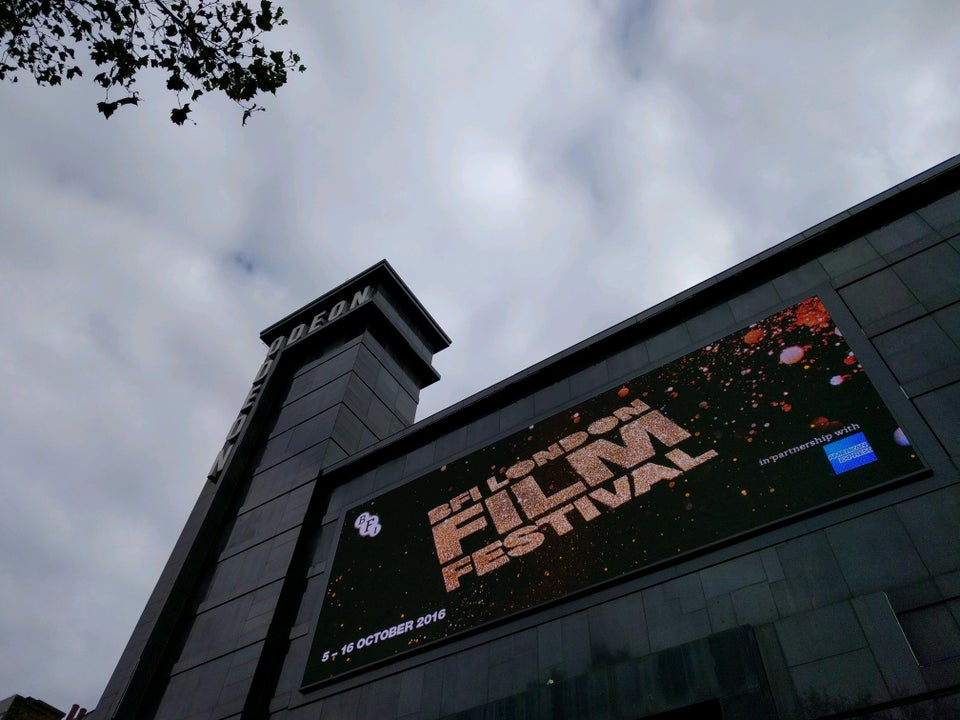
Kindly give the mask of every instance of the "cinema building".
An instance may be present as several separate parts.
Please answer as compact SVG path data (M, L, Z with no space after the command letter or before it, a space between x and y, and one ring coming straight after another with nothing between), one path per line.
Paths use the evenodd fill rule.
M419 391L439 379L431 358L451 342L387 262L379 263L262 332L266 353L200 492L199 499L92 717L145 720L536 719L960 718L960 156L924 173L421 422L414 422Z

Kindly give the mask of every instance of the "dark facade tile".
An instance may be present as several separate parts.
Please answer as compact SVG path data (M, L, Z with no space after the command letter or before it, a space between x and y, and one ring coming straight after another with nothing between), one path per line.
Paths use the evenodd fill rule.
M609 674L605 672L592 672L585 677L579 691L584 704L584 713L579 717L590 719L594 718L598 719L610 717L613 710L614 700L611 689Z
M940 589L933 580L924 580L913 584L887 591L886 595L894 612L899 613L909 612L928 605L933 605L942 601L943 597L940 593Z
M398 394L401 392L401 385L390 370L386 366L381 366L376 379L373 389L378 398L388 407L394 408Z
M677 598L667 599L657 595L656 590L661 588L653 588L649 591L643 591L644 606L648 625L648 632L651 649L655 651L680 645L707 636L711 633L710 621L705 602L702 609L685 612L681 608L681 601Z
M298 531L294 529L282 534L273 540L261 543L228 558L216 564L200 610L250 591L264 584L283 578L287 571L287 563L283 560L289 561L289 552L283 553L281 559L277 557L278 547L286 547L297 538Z
M324 457L321 463L322 467L329 467L346 458L348 454L339 444L332 440L330 440L325 445Z
M500 422L499 413L492 413L482 417L468 425L466 429L467 447L472 448L491 441L500 433Z
M768 583L762 582L735 590L732 594L733 603L739 625L757 625L773 621L778 618L777 608Z
M610 380L614 381L620 378L624 379L638 375L640 371L649 361L649 354L645 345L641 344L634 344L610 356L606 361Z
M606 361L601 361L575 373L570 378L570 386L571 396L574 398L588 394L592 395L608 385L610 380Z
M776 582L784 579L784 572L778 555L776 549L772 548L766 548L759 553L766 577L769 582Z
M419 387L417 383L407 370L398 362L394 354L373 335L367 332L363 340L365 348L381 365L403 389L410 396L416 400L419 396ZM374 384L376 388L382 371L376 370L377 380Z
M564 672L567 676L584 674L590 669L591 661L591 647L588 626L588 617L586 613L582 612L565 616L560 622L560 629L563 646L563 666Z
M955 693L944 697L938 697L906 703L900 711L905 718L933 718L938 719L960 717L960 693ZM882 710L878 712L860 715L861 720L887 720L890 711Z
M355 364L352 369L356 376L371 387L375 386L380 372L383 366L383 362L379 359L377 354L371 350L369 340L365 339L365 343L360 346L357 353Z
M401 456L382 463L380 465L375 472L374 479L374 487L379 489L393 487L400 481L403 476L403 470L406 458Z
M456 655L443 660L442 673L441 714L449 714L478 706L486 702L488 681L488 651L485 645L460 652Z
M738 628L738 629L716 634L700 644L709 649L709 655L713 660L716 667L716 677L720 696L730 696L762 690L764 683L764 671L762 665L762 659L758 651L756 632L751 628Z
M357 717L383 718L391 716L395 713L402 687L400 678L396 674L378 679L363 686Z
M778 717L774 703L768 695L760 691L755 691L729 697L724 697L721 702L723 720L772 720Z
M853 599L852 605L863 628L875 660L887 686L894 695L905 696L919 694L925 690L923 679L914 659L912 652L887 598L883 592Z
M260 646L255 644L244 648L230 655L231 660L229 668L223 677L223 682L227 685L243 680L249 680L256 668L260 657Z
M622 663L612 668L609 674L614 696L616 711L615 717L624 718L636 717L648 693L647 688L653 683L645 683L644 674L638 670L637 663Z
M704 593L707 599L726 594L738 588L750 585L767 579L762 560L758 554L751 554L702 570L700 575Z
M302 362L297 367L292 370L291 377L296 378L313 370L328 360L349 350L354 350L362 341L362 336L358 335L340 342L324 343L303 358Z
M748 321L770 313L782 307L782 301L772 283L766 283L757 287L731 298L728 302L735 320L739 322Z
M666 600L675 600L679 602L679 606L682 612L688 613L704 609L706 605L704 592L699 574L693 573L668 581L661 585L663 596Z
M318 389L344 375L352 370L356 361L360 345L354 345L326 359L308 371L296 376L292 381L284 404L287 404L305 395Z
M933 429L949 454L954 457L960 457L960 434L956 430L960 425L960 383L956 383L939 389L916 399L917 406L923 416Z
M302 522L303 511L312 494L312 484L307 484L261 505L250 511L238 515L230 531L224 550L221 554L222 558L287 530Z
M960 682L960 662L954 661L936 663L922 668L925 682L928 688L944 691L949 689L956 688Z
M435 446L431 443L418 448L407 454L403 472L404 477L412 477L425 471L434 469L435 462L434 458Z
M590 648L595 666L604 666L648 654L650 649L647 633L647 626L642 599L637 592L590 608L587 614Z
M809 716L818 716L859 707L888 700L890 696L871 654L868 650L864 649L827 658L790 669L801 700L801 705Z
M954 366L960 362L960 349L936 323L932 317L925 317L878 336L874 342L882 356L901 383L906 383Z
M360 718L360 707L362 696L362 688L358 687L345 690L324 699L318 720L341 720L345 718Z
M960 219L960 191L956 191L918 210L917 213L928 225L937 230L941 230L954 224Z
M323 712L323 704L322 699L305 705L302 705L290 710L284 710L270 716L270 720L317 720L320 718L328 717Z
M900 587L890 590L885 593L893 610L898 613L913 610L922 606L940 602L942 597L935 581L931 579L918 582L911 585Z
M241 512L248 510L283 494L298 486L311 481L315 478L326 453L326 443L320 443L289 459L271 467L252 478L245 495Z
M688 320L686 324L692 342L709 342L723 336L736 321L729 306L723 303L701 313Z
M328 501L323 521L325 529L328 523L336 520L345 509L371 494L375 486L374 480L368 472L349 483L339 485L334 489Z
M864 326L872 326L885 319L907 310L915 308L921 313L917 299L892 269L887 269L864 278L841 289L840 294L860 324Z
M269 432L270 436L275 436L309 419L341 402L350 380L350 376L344 375L286 405L280 409L276 420Z
M330 435L334 442L349 455L357 451L362 446L364 426L357 416L345 406L339 406L337 410L337 415L331 429Z
M291 625L294 629L305 625L310 626L314 620L323 598L323 592L327 577L324 572L308 578L305 588L301 597L296 617Z
M363 418L368 415L371 403L374 397L373 391L369 385L356 374L351 374L346 389L342 396L342 402L359 418Z
M950 339L960 348L960 303L955 303L936 312L932 316L937 324L941 327ZM960 289L960 278L957 282Z
M955 597L960 597L960 570L945 573L935 578L936 584L940 591L942 597L946 598Z
M679 325L668 330L663 331L650 338L646 343L651 361L669 360L679 355L691 345L691 339L686 325Z
M242 629L247 621L266 612L272 612L275 607L281 584L277 581L214 608L197 616L182 653L184 667L188 667L225 653L237 651L244 645L261 640L265 637L265 628L253 635L243 636Z
M489 662L493 665L509 662L515 656L514 641L514 636L512 634L490 641L489 646Z
M534 414L539 415L549 412L558 411L568 406L571 401L570 385L568 379L564 379L548 386L536 392L533 397L534 403ZM508 429L502 426L502 430Z
M712 631L716 633L736 627L740 624L738 620L731 596L727 594L711 597L707 602L707 609Z
M882 255L891 255L902 248L910 246L931 233L932 227L915 213L911 213L871 233L867 237L872 246Z
M534 408L534 399L530 395L519 399L501 410L500 421L500 427L506 431L517 429L521 426L529 424L531 418L535 415Z
M378 440L386 438L394 432L393 428L396 417L378 397L374 396L371 400L370 404L365 415L358 416L363 423Z
M928 573L894 510L886 509L829 528L826 532L844 576L847 585L855 595L893 588L926 579ZM888 559L896 557L898 562L892 564Z
M216 704L222 688L222 678L229 668L232 658L225 657L171 677L163 693L154 716L158 720L183 720L187 718L207 717Z
M251 677L226 685L222 689L218 698L212 714L212 718L228 720L233 716L238 718L244 707L246 700L251 688Z
M960 518L960 487L955 485L900 504L895 510L928 571L932 574L941 574L960 568L960 532L958 532L958 518ZM960 413L958 413L958 421L954 428L960 428Z
M539 683L540 670L538 662L538 643L535 629L501 639L510 642L501 644L499 640L490 645L490 677L489 690L491 699L520 693Z
M776 550L784 573L784 580L770 584L780 615L786 616L849 597L850 593L831 547L825 535L821 532L806 535L778 546Z
M960 300L960 254L947 243L943 242L895 264L892 268L910 290L928 310L935 310L947 304Z
M436 458L441 461L451 459L461 454L465 450L467 441L467 434L466 427L461 426L447 432L435 441L436 453Z
M488 698L492 701L497 701L514 695L521 689L516 686L515 680L516 673L512 662L502 662L497 664L491 663L488 676L488 686L487 690Z
M396 714L401 717L416 712L420 709L424 680L424 666L414 668L400 673L400 691L398 695Z
M306 662L312 638L305 636L294 638L287 647L287 652L283 659L283 666L280 672L280 676L277 682L275 696L280 702L270 704L270 710L276 710L278 705L284 708L292 702L299 702L303 698L298 691L303 675L303 667Z
M819 257L819 261L836 284L844 284L858 277L880 269L884 266L885 262L865 238L859 238Z
M321 442L329 437L338 413L338 407L332 407L283 433L272 438L265 444L263 453L257 465L258 469L265 469L297 454L308 448Z
M538 626L536 633L538 644L538 659L540 671L540 681L545 682L551 678L552 674L562 667L564 656L560 620L553 621Z
M823 608L781 619L775 626L787 664L792 667L809 663L832 656L866 647L867 641L851 605L846 602L840 602Z
M773 281L773 285L777 292L784 301L797 299L804 295L812 294L816 288L828 282L830 278L818 261L812 261L781 275Z
M402 388L396 396L396 404L395 413L400 420L406 424L412 424L416 418L417 401L416 397L410 395Z
M759 652L761 656L766 680L778 711L781 718L791 718L800 717L799 708L799 701L790 671L785 659L775 627L773 623L760 626L754 629L754 634Z

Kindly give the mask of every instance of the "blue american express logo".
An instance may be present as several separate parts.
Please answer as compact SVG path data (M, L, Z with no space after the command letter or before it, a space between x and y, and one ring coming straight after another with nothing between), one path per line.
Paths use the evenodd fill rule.
M856 468L877 461L876 456L864 433L860 432L822 446L835 474L840 474Z

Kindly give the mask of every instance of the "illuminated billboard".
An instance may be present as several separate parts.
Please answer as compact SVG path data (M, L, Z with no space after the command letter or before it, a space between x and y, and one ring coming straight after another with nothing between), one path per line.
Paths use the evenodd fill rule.
M626 575L754 529L906 476L923 467L818 297L812 297L646 374L600 394L346 511L303 683L318 683Z

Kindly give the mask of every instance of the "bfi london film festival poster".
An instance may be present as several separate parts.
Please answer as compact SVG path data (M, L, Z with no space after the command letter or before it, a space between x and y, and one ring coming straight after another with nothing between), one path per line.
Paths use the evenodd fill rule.
M315 684L627 574L743 532L911 474L923 466L818 297L813 297L539 422L346 512L303 684Z

